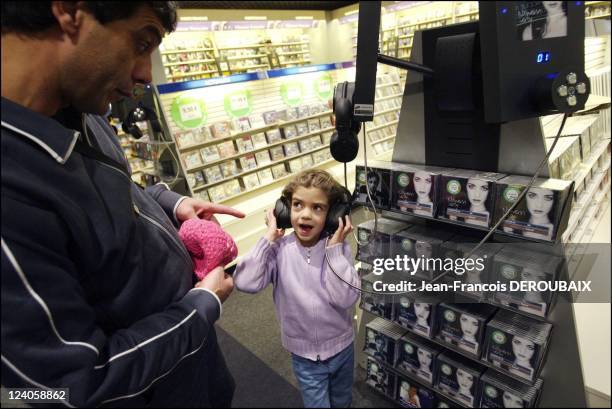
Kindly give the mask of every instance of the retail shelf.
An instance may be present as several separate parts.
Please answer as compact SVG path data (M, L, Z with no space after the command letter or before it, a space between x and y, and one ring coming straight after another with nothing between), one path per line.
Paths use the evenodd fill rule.
M375 140L371 141L371 145L373 145L377 144L382 143L395 138L395 135L391 135L378 140Z
M391 83L386 83L376 84L376 88L382 88L397 85L399 86L400 85L399 82L389 82Z
M576 184L580 184L598 161L602 154L604 154L610 144L610 139L602 139L591 151L591 153L587 159L583 162L581 166L582 170L573 178Z
M478 9L473 11L457 14L455 14L455 18L457 18L474 15L479 13Z
M256 68L268 67L270 65L266 64L259 64L257 65L253 65L241 67L234 67L229 70L231 71L246 70Z
M304 64L310 62L310 60L300 60L298 61L291 61L281 62L278 64L283 65L287 65L296 64L294 65Z
M386 114L391 112L395 112L400 110L400 107L393 107L395 108L388 109L381 111L376 112L375 110L374 116L378 116Z
M215 62L215 59L204 59L202 60L193 60L177 62L167 63L163 63L164 67L174 66L181 65L186 65L200 63L204 63Z
M315 136L320 134L334 129L334 127L330 127L318 131L299 136L289 139L284 139L278 142L272 143L265 146L248 151L229 156L225 158L218 159L196 167L186 169L186 172L191 173L216 165L217 165L230 160L234 160L247 155L252 154L291 142L298 141L310 137Z
M397 93L399 94L395 94L387 96L380 97L375 99L375 102L377 102L385 100L395 98L404 96L403 95L403 93Z
M398 29L407 27L411 26L415 26L437 22L445 21L449 19L452 19L452 14L451 16L447 16L433 19L427 20L420 22L407 23L397 26Z
M402 46L399 46L398 49L408 49L412 48L412 45L406 45Z
M169 54L183 53L190 52L210 51L214 51L216 49L212 48L191 48L191 49L171 50L160 51L160 54L164 55Z
M583 222L579 228L583 230L577 236L571 243L574 244L588 244L592 243L593 236L594 232L587 234L589 227L598 217L595 217L597 212L602 209L598 208L603 205L607 206L608 202L606 198L607 193L610 189L610 183L607 183L603 190L595 197L593 202L595 207L589 206L583 218Z
M183 73L177 74L172 74L168 76L171 78L182 78L190 76L203 75L212 73L216 73L219 71L215 70L209 70L205 71L200 71Z
M288 55L306 54L311 52L308 50L301 50L301 51L283 52L277 52L277 55L281 56Z
M400 39L414 37L414 34L404 34L406 35L401 35L396 38Z
M394 120L396 121L392 121L373 127L369 127L371 128L367 129L367 132L370 132L387 127L394 125L395 125L400 121L398 120Z
M564 237L570 237L574 232L574 230L583 224L583 219L586 212L593 200L600 184L604 178L610 166L610 162L609 158L607 162L603 167L591 181L588 188L584 192L577 203L573 206L579 211L571 213L567 228L564 233ZM579 243L575 239L570 242Z
M234 46L224 47L218 47L219 50L227 50L249 48L258 48L272 45L270 44L251 44L249 45Z
M224 203L237 198L241 196L247 192L241 192L241 193L227 197L216 202L218 203ZM294 177L296 174L291 173L286 176L276 179L275 178L273 183L277 183ZM334 159L330 159L316 164L316 166L320 166L334 161ZM249 189L249 192L251 192L268 186L266 185L260 185L252 189ZM307 154L313 152L308 152L301 155L297 155L292 157L288 159L293 159L299 156L303 156Z
M295 155L267 163L259 165L255 168L246 170L218 181L214 182L198 187L192 188L193 192L198 192L223 183L237 177L240 177L260 171L284 162L319 151L320 150L329 146L329 144L325 144L321 146L309 151L305 152L301 152ZM275 182L277 181L275 178Z
M585 17L586 20L590 19L603 18L608 18L612 15L609 13L607 14L597 15Z
M299 45L304 45L310 43L307 41L298 41L300 42L295 42L277 43L272 43L271 46L274 47L284 46Z
M279 127L279 128L282 127L301 122L311 119L317 118L333 114L333 110L329 110L320 113L296 119L287 121L280 121L275 125Z
M434 343L463 357L475 363L493 370L505 376L513 379L521 383L532 387L536 381L530 381L498 367L457 347L439 340L434 337L429 338L415 332L406 329L410 334ZM391 320L368 312L370 315L381 318L398 326L401 327L399 324Z
M245 56L229 57L225 57L228 61L241 60L257 58L266 57L266 54L255 54L253 55Z

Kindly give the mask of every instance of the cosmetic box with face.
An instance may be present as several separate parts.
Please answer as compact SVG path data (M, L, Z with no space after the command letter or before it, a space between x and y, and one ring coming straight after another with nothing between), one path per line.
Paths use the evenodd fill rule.
M408 223L400 222L380 217L375 220L369 220L360 224L357 228L357 236L359 240L358 244L357 259L368 264L374 264L376 259L385 259L390 257L391 245L391 239L393 235L407 227Z
M356 167L356 175L355 190L353 196L353 203L359 205L367 206L368 208L372 208L372 201L377 210L388 210L389 206L391 174L389 162L375 161L368 161L367 175L363 165L359 163Z
M485 227L490 227L494 221L493 216L495 204L495 197L494 192L495 182L508 175L491 172L483 172L472 170L457 169L444 172L440 178L440 204L439 218L451 220L459 223Z
M412 165L408 165L393 163L391 173L391 194L390 209L404 213L408 213L423 216L432 217L436 217L438 198L438 186L441 174L450 170L445 168L429 166Z
M395 317L394 321L398 324L414 333L418 334L425 337L432 337L435 325L437 304L433 297L424 296L420 296L415 299L409 297L405 294L400 294L395 297L394 311Z
M391 249L391 258L399 257L403 259L404 255L415 262L408 263L409 271L404 271L407 275L427 280L431 280L442 272L440 264L433 261L443 256L441 245L452 237L452 233L447 231L427 226L412 226L393 235Z
M383 366L383 364L368 356L366 364L366 384L381 393L392 399L395 399L396 377L394 373Z
M535 181L533 185L519 203L502 223L498 229L504 232L515 236L526 237L550 242L554 242L558 236L562 234L568 220L562 220L562 214L572 191L572 182L555 179L548 179L540 178ZM509 210L529 183L532 178L521 176L509 176L497 182L496 191L496 204L495 217L500 218Z
M511 287L512 282L532 282L536 285L540 282L552 282L556 281L563 262L562 258L542 252L531 251L513 244L506 244L504 248L494 257L492 271L494 277L493 282L498 281L506 286L507 291L499 291L493 294L493 299L502 305L541 317L546 317L553 302L554 293L548 290L542 291L534 289L523 291ZM534 250L537 247L531 246Z
M500 310L487 326L485 351L483 359L504 371L530 381L534 381L537 377L542 365L552 329L552 324L533 319L505 310Z
M476 358L480 357L482 351L486 324L489 319L495 314L496 308L487 304L463 304L465 303L451 304L443 303L439 305L437 312L437 322L438 322L436 339L460 349L468 353Z
M436 358L442 349L438 346L422 338L408 334L400 339L398 351L398 359L396 365L397 369L417 377L428 385L432 385L434 380L433 378Z
M465 358L451 352L444 352L438 356L436 368L436 387L458 401L469 407L473 407L477 401L479 380L485 368Z
M531 408L536 407L537 400L543 383L542 379L538 379L534 385L527 385L514 379L504 376L493 370L488 369L481 378L480 385L481 394L480 395L480 403L479 407L484 408Z
M366 338L364 348L364 353L371 356L381 362L394 366L397 359L399 343L399 341L406 333L405 329L389 321L382 318L377 318L366 325Z
M373 314L390 320L392 318L393 304L393 299L389 296L378 294L374 291L374 282L382 280L382 276L371 273L362 275L361 284L363 290L361 294L360 308Z
M407 378L398 375L397 380L397 401L402 407L413 408L430 408L434 407L436 397L433 391Z

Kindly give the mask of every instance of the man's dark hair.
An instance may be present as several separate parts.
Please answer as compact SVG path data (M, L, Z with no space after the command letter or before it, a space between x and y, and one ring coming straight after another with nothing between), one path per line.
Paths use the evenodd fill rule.
M1 1L1 25L2 33L16 32L26 34L34 34L54 27L57 23L56 19L52 13L50 1ZM85 1L85 7L102 25L115 20L126 19L130 18L138 9L144 5L148 6L159 19L168 33L172 32L176 28L177 16L177 3L173 1Z

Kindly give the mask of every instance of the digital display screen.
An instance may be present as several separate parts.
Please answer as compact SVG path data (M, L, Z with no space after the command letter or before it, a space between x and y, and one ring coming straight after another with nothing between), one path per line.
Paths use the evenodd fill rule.
M516 24L518 39L522 41L527 41L567 36L567 1L519 1L516 7Z
M550 52L546 51L547 52L539 52L536 57L536 63L540 64L544 64L549 62L550 60Z

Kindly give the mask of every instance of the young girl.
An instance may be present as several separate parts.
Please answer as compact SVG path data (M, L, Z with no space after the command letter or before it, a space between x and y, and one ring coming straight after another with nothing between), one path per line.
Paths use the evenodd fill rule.
M284 189L282 194L291 206L291 222L294 232L286 237L283 230L278 229L272 208L267 213L268 230L251 251L240 261L234 274L234 284L239 291L257 293L272 283L277 318L280 322L283 346L292 354L292 363L295 375L299 383L305 407L349 407L352 400L354 358L353 343L354 336L351 309L359 297L359 292L340 280L329 267L328 260L339 277L359 288L360 282L353 265L353 259L349 244L344 240L353 229L349 217L345 220L339 219L339 228L331 235L327 235L324 230L328 209L342 196L342 187L326 172L319 170L308 170L300 173Z

